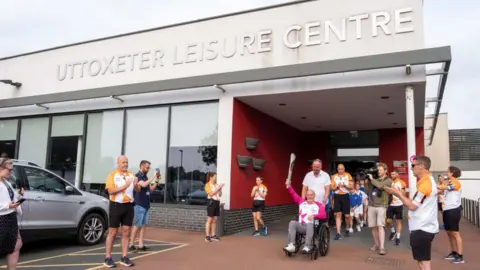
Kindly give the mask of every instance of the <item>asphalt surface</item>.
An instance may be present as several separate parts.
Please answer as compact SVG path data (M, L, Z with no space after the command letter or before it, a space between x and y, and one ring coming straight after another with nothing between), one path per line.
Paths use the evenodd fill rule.
M105 250L104 243L92 246L79 246L73 240L63 239L61 240L53 240L37 242L26 245L22 248L19 263L17 269L23 269L50 270L55 269L64 270L97 269L102 268L105 256ZM152 249L144 252L130 253L127 256L134 261L137 258L144 257L166 251L179 246L179 244L168 243L164 242L149 240L144 244ZM121 255L120 238L117 238L112 251L112 256L118 265ZM0 269L6 269L6 263L5 258L0 258Z

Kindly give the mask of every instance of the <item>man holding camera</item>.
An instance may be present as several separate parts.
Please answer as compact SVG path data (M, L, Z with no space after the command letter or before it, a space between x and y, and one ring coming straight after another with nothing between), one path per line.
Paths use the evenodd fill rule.
M384 187L392 187L392 180L387 175L388 166L384 163L377 163L376 168L378 174L378 178L374 179L372 174L368 174L367 180L365 184L366 192L368 196L369 205L367 214L368 226L372 229L372 233L374 244L371 250L376 251L378 250L380 255L385 255L386 251L384 246L385 242L385 228L386 212L389 202L389 194L384 191Z
M136 176L138 179L138 185L140 190L135 192L134 199L135 199L134 214L134 222L131 234L129 249L131 252L146 251L150 249L144 245L144 239L146 227L148 223L149 210L150 206L150 194L154 192L157 187L158 183L160 179L160 172L157 170L149 180L147 175L150 169L151 162L143 159L140 163L140 169ZM138 247L135 247L134 242L139 230L139 242Z

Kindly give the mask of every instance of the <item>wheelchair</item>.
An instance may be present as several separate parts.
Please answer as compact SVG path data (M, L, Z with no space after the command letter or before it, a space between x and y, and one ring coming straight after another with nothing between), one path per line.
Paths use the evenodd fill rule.
M329 251L330 239L330 232L328 226L326 225L328 222L328 218L324 219L314 219L314 235L312 239L312 243L310 245L312 248L310 252L305 254L309 254L311 256L311 260L317 260L318 257L321 256L323 257L327 255ZM295 240L295 252L289 252L284 249L285 254L290 257L295 253L296 254L305 243L305 239L306 235L297 232ZM298 216L291 220L298 220Z

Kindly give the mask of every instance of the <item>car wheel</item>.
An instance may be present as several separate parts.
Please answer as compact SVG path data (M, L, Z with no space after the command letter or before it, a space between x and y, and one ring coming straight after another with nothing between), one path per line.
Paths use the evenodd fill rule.
M105 219L102 215L95 213L91 213L84 218L80 224L77 237L78 242L82 245L93 245L98 244L102 240L106 230L106 223Z

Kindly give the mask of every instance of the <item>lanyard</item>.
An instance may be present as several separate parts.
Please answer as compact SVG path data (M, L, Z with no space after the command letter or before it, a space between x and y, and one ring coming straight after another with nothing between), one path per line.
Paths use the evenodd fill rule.
M14 197L14 193L13 191L7 183L3 182L3 183L7 189L9 194L10 200L13 201ZM5 178L3 181L7 181Z

